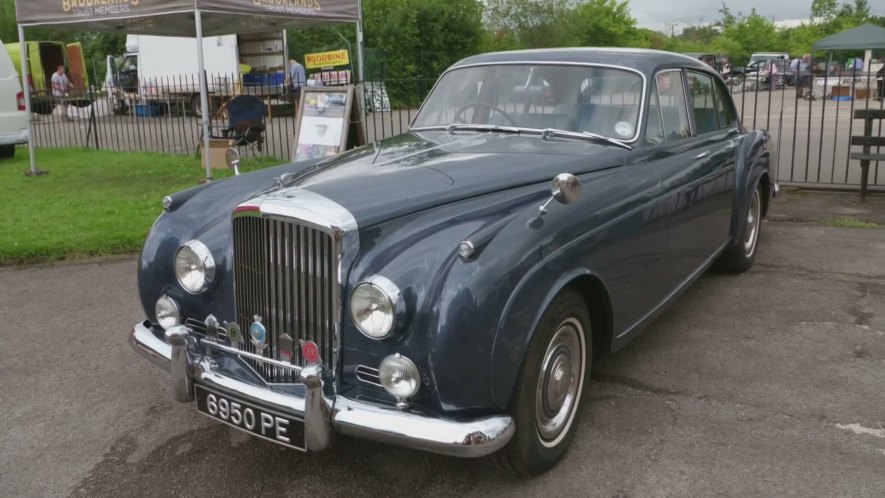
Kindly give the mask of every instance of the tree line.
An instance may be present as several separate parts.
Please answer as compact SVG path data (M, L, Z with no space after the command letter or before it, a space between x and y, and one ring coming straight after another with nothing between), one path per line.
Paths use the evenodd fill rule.
M434 79L449 65L466 56L487 51L568 46L616 46L650 48L680 52L728 53L735 65L743 64L752 52L767 51L788 52L796 56L809 52L814 41L868 21L885 26L885 16L872 16L868 0L852 0L845 4L837 0L811 0L809 8L809 21L797 27L778 28L773 21L752 10L748 13L736 12L724 1L719 10L719 19L709 24L685 27L680 34L672 36L638 26L627 0L363 0L367 79ZM120 55L125 51L125 35L66 31L47 28L31 28L27 33L30 40L80 41L88 58L95 60L96 77L103 78L103 61L106 54ZM356 43L353 26L329 26L288 31L291 56L301 61L308 52L342 48ZM14 0L0 0L0 41L17 41Z

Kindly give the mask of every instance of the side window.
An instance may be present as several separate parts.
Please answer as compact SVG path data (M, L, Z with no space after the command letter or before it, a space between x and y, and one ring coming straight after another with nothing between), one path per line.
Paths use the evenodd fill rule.
M647 143L671 142L690 137L691 133L688 117L681 70L668 70L657 74L654 81L650 103L646 137Z
M687 71L687 78L689 89L689 93L691 100L691 107L697 130L698 135L719 131L719 114L717 110L715 102L712 78L708 75L691 71Z
M734 127L737 125L737 117L731 96L725 89L723 84L719 81L714 81L714 88L716 97L717 111L719 115L719 122L722 129L726 129Z

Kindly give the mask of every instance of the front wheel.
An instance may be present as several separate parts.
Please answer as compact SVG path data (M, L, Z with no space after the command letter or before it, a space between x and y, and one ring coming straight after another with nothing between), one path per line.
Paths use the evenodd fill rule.
M742 273L748 270L753 266L757 250L758 241L762 223L762 200L763 192L761 184L757 184L745 213L744 227L740 239L732 247L722 254L716 264L716 270L728 273Z
M531 476L540 474L552 468L563 456L573 440L581 410L584 390L589 378L592 354L591 325L588 311L581 295L573 289L567 289L558 296L548 308L536 330L517 380L509 411L516 423L516 433L506 447L491 456L492 461L508 473L519 476Z

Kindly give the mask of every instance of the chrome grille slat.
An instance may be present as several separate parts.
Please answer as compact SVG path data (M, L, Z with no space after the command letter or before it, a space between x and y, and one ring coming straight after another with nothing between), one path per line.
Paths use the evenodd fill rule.
M336 294L334 286L338 286L336 245L330 233L301 224L296 220L284 220L254 216L234 217L233 234L236 315L245 337L239 349L285 362L288 356L281 354L281 338L285 333L293 338L292 364L301 366L305 363L297 341L306 340L317 342L323 361L332 362L335 358L334 352L337 347L337 302L332 302ZM248 359L254 369L270 382L296 382L297 378L292 371ZM261 315L268 332L268 347L262 352L257 351L248 332L254 315Z

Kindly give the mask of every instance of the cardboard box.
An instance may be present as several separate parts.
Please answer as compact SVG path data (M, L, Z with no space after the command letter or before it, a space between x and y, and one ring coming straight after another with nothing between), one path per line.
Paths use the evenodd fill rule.
M214 169L227 169L226 158L226 152L228 148L230 148L232 141L225 139L210 139L209 144L209 154L211 167ZM204 167L203 143L200 144L201 158L201 167Z

